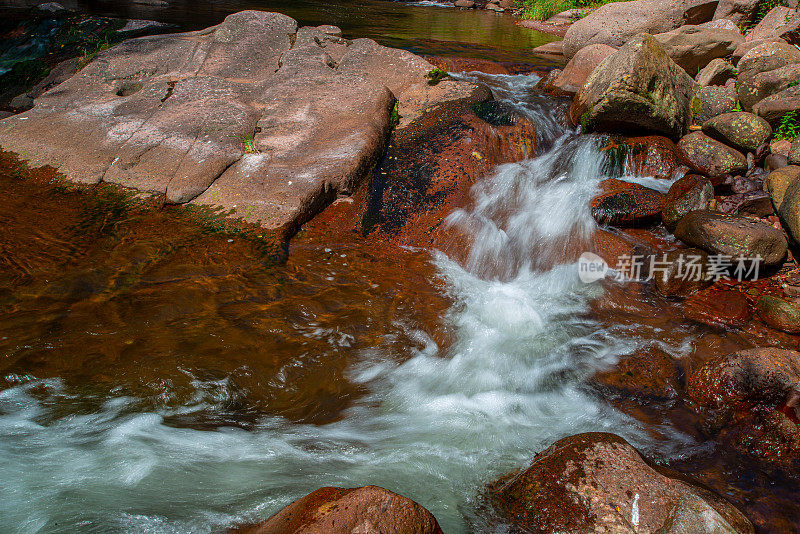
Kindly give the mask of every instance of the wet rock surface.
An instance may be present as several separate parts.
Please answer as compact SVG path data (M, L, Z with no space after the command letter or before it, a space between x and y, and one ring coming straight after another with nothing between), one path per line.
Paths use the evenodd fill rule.
M664 200L663 195L657 191L637 184L614 179L606 180L600 184L601 193L592 200L591 205L592 215L598 223L615 226L630 226L645 225L654 221L660 216Z
M683 304L683 312L685 317L692 321L710 326L735 329L745 327L753 315L747 299L743 294L737 291L726 290L720 291L713 288L696 293L685 300Z
M668 230L673 231L682 217L693 211L706 209L714 196L714 187L708 179L699 175L690 174L676 181L670 188L665 198L662 219Z
M800 352L771 348L756 348L741 351L711 360L689 376L687 383L687 393L692 400L702 407L709 410L715 420L709 421L709 428L715 433L730 434L731 444L738 449L779 461L795 458L800 450L800 435L798 431L796 410L797 402L797 386L800 375Z
M433 67L428 62L408 52L383 47L366 38L350 42L319 29L297 27L295 20L280 14L250 11L230 15L221 25L202 31L129 40L99 55L78 74L37 99L35 109L0 123L0 145L20 153L33 164L51 164L74 180L89 183L104 181L163 196L171 203L193 203L227 211L232 216L260 224L285 239L340 194L346 194L362 181L381 155L390 126L392 108L398 100L398 112L408 120L442 101L466 97L476 88L468 83L444 81L433 88L424 77Z
M658 292L667 297L686 297L711 285L712 281L709 276L708 253L699 249L688 248L671 251L659 258L663 270L654 275L655 286Z
M315 533L350 534L358 532L369 533L402 534L442 534L442 530L430 512L412 500L376 486L366 486L360 488L348 489L333 487L321 488L294 502L267 520L256 525L235 528L228 530L232 534L310 534Z
M775 265L783 260L787 251L787 242L783 232L761 221L719 213L708 210L698 210L689 213L680 220L675 230L675 236L688 245L703 249L710 253L737 257L754 258L758 255L766 265Z
M587 433L564 438L536 456L531 466L525 470L502 479L490 486L491 497L499 511L522 530L532 532L664 532L686 520L691 532L753 532L753 527L745 517L729 503L705 490L661 473L643 459L636 449L616 435L603 433ZM702 513L683 513L683 507L698 508Z

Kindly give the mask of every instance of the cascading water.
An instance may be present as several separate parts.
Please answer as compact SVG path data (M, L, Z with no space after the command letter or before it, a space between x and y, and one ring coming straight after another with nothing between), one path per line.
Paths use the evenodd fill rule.
M587 205L605 171L597 140L560 129L555 102L531 92L536 76L480 76L497 94L538 123L543 154L531 160L499 167L494 175L475 189L475 207L452 214L448 221L472 235L474 244L464 265L440 252L433 258L455 304L448 316L456 334L454 344L442 351L427 332L400 324L417 343L408 359L400 363L377 346L363 352L360 363L349 370L350 378L370 391L337 422L319 426L289 423L279 418L264 418L249 431L237 429L200 430L165 425L165 418L194 410L212 410L225 400L211 394L184 408L143 413L130 410L130 398L108 399L99 411L82 411L79 398L56 380L28 382L0 392L0 474L9 483L0 488L0 522L11 532L210 532L237 522L263 519L298 497L324 485L359 486L373 483L411 497L432 511L448 534L491 529L479 513L481 488L500 475L527 464L534 454L563 436L586 431L607 429L647 448L649 442L637 424L596 399L582 387L582 381L597 363L629 348L623 337L616 338L586 317L589 300L601 292L600 286L580 283L568 244L585 240L595 227ZM198 384L198 391L225 391L226 383Z

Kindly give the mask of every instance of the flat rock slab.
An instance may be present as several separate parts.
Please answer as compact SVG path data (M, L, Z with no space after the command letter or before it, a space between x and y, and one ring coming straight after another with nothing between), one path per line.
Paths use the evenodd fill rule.
M128 40L102 53L83 70L39 97L31 111L0 121L0 145L35 165L52 165L73 181L87 183L109 182L148 193L164 195L168 203L180 204L189 202L221 209L228 215L256 223L287 238L335 198L356 188L379 158L391 128L392 108L396 105L406 124L432 107L473 94L478 86L448 79L432 87L424 77L434 66L410 52L383 47L368 39L344 40L335 26L302 27L283 14L247 10L228 16L220 25L197 32L154 36Z

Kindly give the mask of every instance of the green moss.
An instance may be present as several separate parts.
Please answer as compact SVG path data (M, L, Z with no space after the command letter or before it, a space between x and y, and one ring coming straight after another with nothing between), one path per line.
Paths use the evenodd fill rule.
M691 119L693 123L696 118L700 116L702 112L702 99L697 96L693 96L691 104L691 112L692 116Z
M438 68L434 68L425 75L429 85L434 86L444 79L450 76L448 72Z

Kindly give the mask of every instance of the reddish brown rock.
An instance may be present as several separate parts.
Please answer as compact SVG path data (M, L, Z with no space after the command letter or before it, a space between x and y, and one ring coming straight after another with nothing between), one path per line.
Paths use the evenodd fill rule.
M728 175L744 174L747 170L747 162L745 156L736 150L721 143L707 136L701 132L694 132L682 137L677 146L682 150L684 159L693 170L700 174L710 177L715 184L721 182Z
M537 47L532 50L533 53L543 57L563 64L566 60L563 53L562 41L555 41ZM542 21L520 21L519 25L527 27L526 25L532 23L537 23Z
M560 74L553 82L553 86L562 93L568 95L574 95L580 90L589 76L600 63L607 57L615 52L617 48L602 44L594 44L585 47L577 52L573 58L569 61Z
M613 159L612 163L622 172L639 176L650 176L663 179L673 179L676 173L681 169L687 169L681 160L681 153L676 144L668 138L661 136L645 136L620 139L610 144L603 149L609 153L609 157Z
M764 99L757 103L753 108L753 113L767 120L770 124L777 125L783 116L790 112L800 109L800 85L796 85L787 88Z
M692 76L696 76L701 68L707 65L714 59L729 56L745 40L738 29L712 28L706 26L686 25L670 31L654 35L655 39L659 41L673 60Z
M548 94L556 96L560 96L560 94L556 88L555 89L554 83L558 78L562 72L561 69L553 69L538 81L535 87L539 90Z
M667 297L686 297L711 285L712 281L708 279L708 256L703 250L689 248L674 250L657 259L662 270L654 274L654 280L658 292Z
M798 387L800 383L800 352L773 348L755 348L734 353L711 360L689 376L686 389L688 395L700 407L709 411L707 425L708 430L728 445L745 452L779 460L796 458L800 452L800 429L797 424Z
M754 258L759 257L765 265L775 265L782 261L786 255L788 245L784 232L760 221L707 210L696 210L681 218L674 232L675 236L688 245L705 250L710 253L734 257Z
M662 214L663 221L668 230L674 231L681 218L692 211L706 209L714 196L714 187L708 179L700 175L690 174L676 181L670 188L665 198L664 207Z
M294 502L267 520L259 524L231 529L231 534L351 534L358 533L371 534L441 534L442 530L430 512L410 499L376 486L366 486L359 488L350 489L331 487L323 487Z
M0 122L0 146L20 154L33 165L52 165L74 181L89 183L107 182L165 197L168 203L192 203L217 208L230 215L259 225L287 239L340 194L346 195L363 182L383 151L396 101L404 125L436 105L477 95L487 89L450 79L431 87L424 77L434 66L410 52L381 46L369 39L346 40L317 28L298 28L296 21L279 13L245 11L229 15L221 24L204 31L131 39L102 52L77 74L41 96L32 110Z
M591 379L591 383L605 392L615 397L625 398L638 397L661 400L675 398L680 387L678 379L679 372L675 361L670 355L660 349L650 349L623 356L609 369L596 372Z
M721 291L712 288L695 294L684 300L684 315L687 319L711 326L735 328L743 328L748 322L752 316L747 298L741 293L737 291Z
M757 303L757 309L759 317L769 326L778 330L794 334L800 333L800 309L797 305L780 298L768 295L765 295L760 297Z
M753 532L753 527L741 513L729 503L708 491L666 475L642 458L638 451L619 436L605 433L586 433L564 438L536 456L529 468L504 478L489 487L496 509L517 527L526 532L616 532L623 533L646 532L692 532L697 534L719 532ZM695 509L697 513L681 513L684 507Z
M747 40L755 40L778 37L783 38L793 44L800 44L800 39L796 42L792 39L797 39L798 35L796 36L797 26L800 22L800 13L795 9L787 7L783 5L775 5L763 18L747 35Z
M622 46L637 34L641 33L656 34L666 32L687 24L697 24L710 20L717 5L717 1L698 0L675 2L664 2L657 0L640 0L629 2L614 2L603 5L599 8L570 26L565 35L564 42L565 55L570 58L582 48L590 44L601 43L613 46Z
M592 214L596 221L601 224L616 226L629 226L646 225L658 219L663 206L663 195L655 190L636 184L615 179L607 179L600 183L601 193L592 199L591 204Z
M651 254L652 250L646 246L627 238L627 236L601 228L597 228L594 233L589 247L591 251L598 255L612 268L617 265L620 258L624 256L645 256Z

